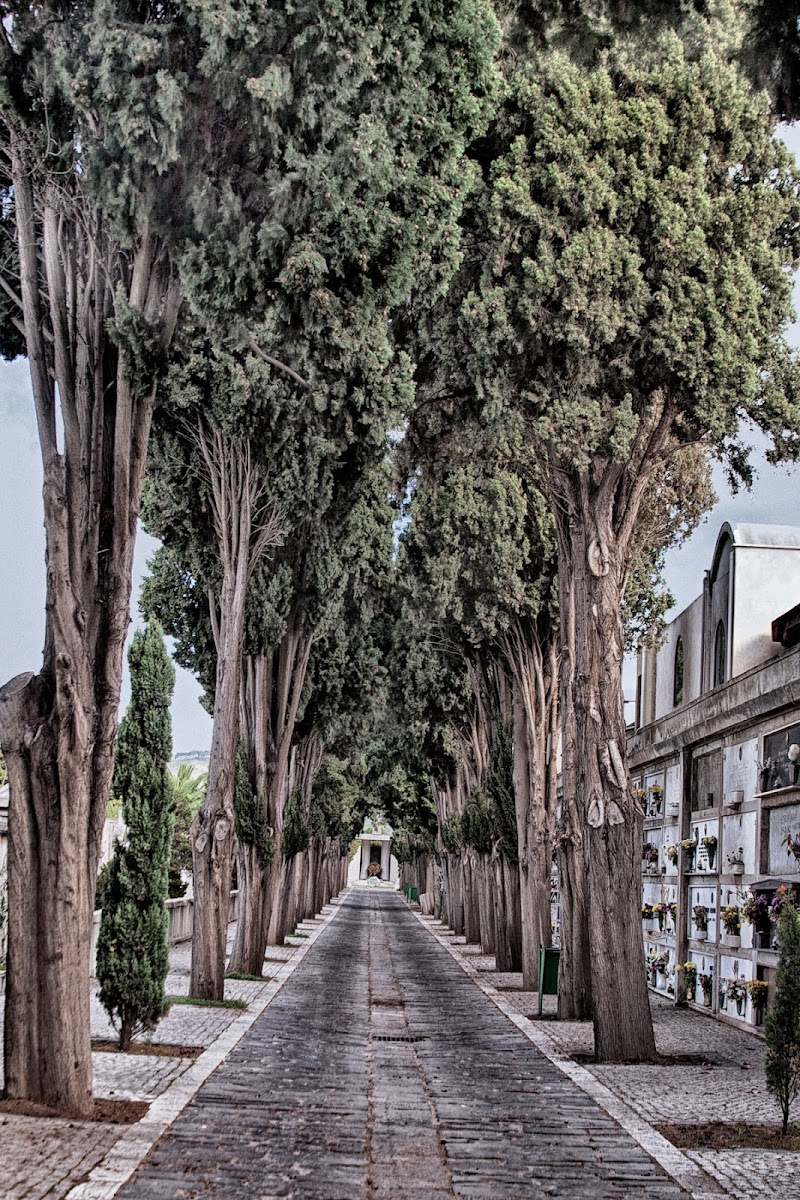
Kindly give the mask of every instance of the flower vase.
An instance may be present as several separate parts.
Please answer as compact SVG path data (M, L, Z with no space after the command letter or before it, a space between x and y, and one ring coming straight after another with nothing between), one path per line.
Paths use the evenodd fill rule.
M744 1002L742 997L737 997L736 1002L737 1011L737 1015L741 1016Z
M711 1007L711 999L712 999L711 995L704 992L703 997L703 1003L704 1007Z
M744 863L737 861L730 864L730 871L731 875L735 876L739 876L743 875L744 871Z
M707 848L706 846L708 858L708 866L709 870L713 870L715 862L716 854L716 846L708 846Z
M719 993L719 1005L720 1011L725 1011L727 1006L727 996L726 992L721 990Z
M763 1006L753 1006L752 1011L752 1022L754 1026L759 1026L763 1024L764 1016L764 1010Z
M663 912L660 912L657 917L658 921L659 931L663 932L664 928L664 916Z
M694 935L694 940L699 941L703 941L707 940L707 930L703 929L703 930L697 929Z
M725 933L722 940L723 945L729 948L739 948L741 944L741 938L739 934L731 934Z
M693 851L685 851L685 869L687 873L693 873L694 871L695 855Z
M694 1002L695 1000L696 986L687 986L687 1000Z

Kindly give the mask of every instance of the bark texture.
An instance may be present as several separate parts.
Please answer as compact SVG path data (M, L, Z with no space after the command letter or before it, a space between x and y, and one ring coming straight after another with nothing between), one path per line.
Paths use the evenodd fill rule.
M42 457L47 580L44 653L40 673L21 675L0 690L0 736L11 784L8 970L5 1027L5 1094L85 1116L92 1108L88 1002L90 937L101 835L111 780L125 638L128 626L133 550L147 444L156 393L157 357L170 346L181 296L162 248L146 229L124 255L104 221L68 178L56 189L29 157L23 135L10 130L11 164L20 266L19 327L24 329ZM152 339L150 372L137 361L135 339L118 323L132 312Z
M283 813L288 796L290 755L312 644L298 611L290 615L285 634L279 646L247 658L242 680L241 709L241 739L255 789L265 800L265 819L273 844L273 858L269 865L260 861L253 847L239 842L239 918L230 969L247 974L261 974L272 919L274 912L274 938L278 937L278 915L282 902L283 867L281 849Z
M258 562L269 546L280 542L280 518L274 509L261 507L263 484L252 459L249 445L223 436L219 431L208 432L200 425L196 433L211 503L222 571L218 610L216 597L209 597L217 657L212 738L206 796L192 826L195 901L190 986L190 996L205 999L223 999L228 913L234 842L233 795L242 680L242 661L247 585Z
M562 595L572 596L573 610L562 614L563 627L572 641L566 652L571 665L565 685L570 723L574 724L574 795L580 807L583 855L572 854L571 866L585 869L585 898L588 902L588 950L592 967L592 998L596 1056L599 1061L655 1061L656 1051L642 958L640 917L642 820L625 762L625 728L621 678L624 643L621 613L628 538L615 527L613 489L592 490L583 477L571 498L569 517L562 510L557 517ZM626 528L637 507L628 500Z

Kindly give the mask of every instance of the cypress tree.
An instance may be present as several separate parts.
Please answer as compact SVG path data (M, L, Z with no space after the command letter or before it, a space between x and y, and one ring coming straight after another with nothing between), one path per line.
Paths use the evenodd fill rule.
M100 982L100 999L119 1034L119 1049L126 1050L135 1034L153 1029L166 1010L164 983L168 969L167 910L168 876L174 821L174 790L167 768L172 751L170 705L174 684L174 668L166 650L160 625L154 620L144 632L136 632L129 653L132 697L118 734L113 792L122 797L124 818L128 828L127 845L118 843L100 897L102 912L97 958L97 975Z
M774 1001L764 1023L767 1043L766 1080L768 1088L775 1097L782 1114L782 1134L787 1134L791 1104L800 1092L800 922L796 908L787 902L782 909L778 927L780 953Z

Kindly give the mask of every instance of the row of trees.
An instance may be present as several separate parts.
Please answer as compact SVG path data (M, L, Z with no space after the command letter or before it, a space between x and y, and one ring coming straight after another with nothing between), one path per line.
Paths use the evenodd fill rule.
M623 997L632 1019L620 1023L621 981L637 958L639 814L624 764L621 598L635 566L632 610L645 603L663 531L686 520L684 446L713 445L740 467L736 423L746 414L794 450L798 416L782 334L800 225L796 179L772 132L775 111L791 111L794 62L774 36L769 59L773 109L741 72L756 33L766 45L786 15L753 26L749 7L645 6L664 33L643 43L638 4L490 6L485 0L351 0L294 8L268 4L96 5L10 5L0 33L4 169L2 308L3 353L28 353L42 450L48 567L44 665L0 689L0 735L12 786L6 1093L84 1114L91 1107L87 957L100 836L111 780L133 544L148 454L144 522L163 542L145 600L204 684L215 722L207 793L192 831L196 908L191 987L196 996L221 996L233 843L238 843L243 911L233 965L257 974L266 944L321 894L326 862L342 848L351 798L370 786L405 810L412 835L430 840L436 808L438 848L454 856L465 838L494 863L495 935L514 947L548 935L543 910L554 826L556 738L563 730L565 795L559 841L568 899L567 1005L595 1016L598 1053L624 1059L653 1053L645 991ZM396 496L411 495L411 525L394 575L388 470L394 466ZM381 704L391 690L397 723L380 723ZM655 498L650 528L640 520L645 497Z
M733 61L737 29L729 14L718 21L694 20L650 43L619 43L588 66L559 53L515 56L506 66L504 103L474 153L482 172L463 215L463 260L445 299L415 325L418 390L402 475L414 481L401 568L410 600L406 638L425 613L428 627L409 667L409 690L417 702L438 813L451 922L495 945L500 963L516 955L530 987L537 944L549 942L551 850L556 845L562 892L561 1016L593 1017L597 1057L622 1061L656 1056L640 954L639 871L642 815L627 774L621 676L626 620L640 626L652 609L649 585L666 543L684 535L707 505L708 485L697 447L726 457L733 475L748 475L738 428L749 419L771 434L776 458L797 452L796 365L782 337L790 311L790 274L798 255L798 183L792 158L773 136L774 116ZM514 794L515 840L505 837L501 794ZM555 752L560 734L563 799L556 804ZM506 761L505 784L498 790L495 774ZM482 894L488 885L495 897L494 914ZM490 847L496 847L494 875L487 868Z

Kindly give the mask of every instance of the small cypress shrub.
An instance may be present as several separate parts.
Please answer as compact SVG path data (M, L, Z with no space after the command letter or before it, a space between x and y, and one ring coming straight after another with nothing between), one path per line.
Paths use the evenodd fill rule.
M478 791L473 790L469 796L462 820L464 840L465 844L472 846L478 854L490 854L492 849L492 813L484 795Z
M486 779L486 791L490 804L494 837L504 858L514 863L518 857L518 842L513 773L513 730L511 725L498 720L493 736Z
M102 910L97 956L97 975L100 985L100 999L118 1032L120 1050L126 1050L135 1034L153 1029L166 1011L164 984L168 968L168 914L165 906L173 831L173 786L167 767L171 754L171 722L169 709L174 685L174 669L165 647L161 627L153 621L144 632L137 631L129 651L132 698L119 729L112 794L122 797L124 818L128 829L127 844L117 843L115 853L104 875L98 897Z
M782 1114L782 1133L787 1134L791 1105L800 1093L800 918L794 905L788 902L783 905L778 924L779 959L775 991L771 1008L766 1017L765 1028L767 1045L766 1072L767 1087L776 1099Z
M451 813L441 826L441 838L445 849L448 853L457 854L463 847L464 843L462 815L458 811Z
M283 856L286 860L290 859L307 848L309 843L309 830L304 811L302 795L299 789L295 789L291 794L285 806L281 845Z
M239 842L248 844L254 848L260 867L265 870L270 864L274 856L274 842L267 824L267 813L264 798L253 789L244 753L240 744L237 751L234 796L235 829Z

